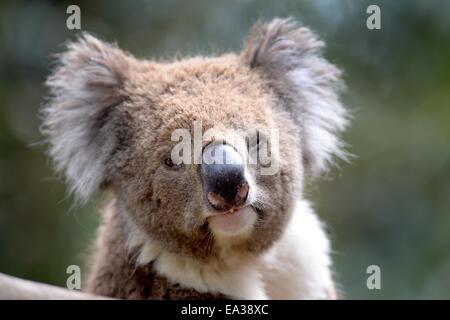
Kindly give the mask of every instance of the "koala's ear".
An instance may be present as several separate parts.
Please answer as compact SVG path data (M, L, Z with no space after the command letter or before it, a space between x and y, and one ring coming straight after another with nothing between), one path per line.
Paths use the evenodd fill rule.
M252 29L241 57L246 65L261 71L279 98L281 103L294 118L300 127L304 161L307 172L315 176L327 169L329 164L335 156L346 159L346 154L338 134L346 127L348 120L347 112L339 101L338 92L341 86L340 71L322 57L320 52L324 45L311 30L305 27L300 27L293 19L275 19L271 22L266 24L257 23Z
M42 128L43 134L47 136L50 147L49 152L54 161L57 171L64 174L72 191L77 195L80 200L84 201L105 182L107 169L113 155L120 146L121 138L116 133L121 131L113 127L119 125L111 119L115 109L127 98L123 88L130 75L130 70L136 60L115 46L104 43L90 35L84 34L75 42L69 43L65 52L58 56L58 64L46 82L50 92L49 100L43 111L44 122Z

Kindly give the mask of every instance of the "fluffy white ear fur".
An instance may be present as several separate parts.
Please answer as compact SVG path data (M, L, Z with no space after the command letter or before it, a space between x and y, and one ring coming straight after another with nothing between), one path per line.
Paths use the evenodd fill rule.
M129 75L129 69L133 58L122 51L115 46L104 43L90 35L84 34L77 41L68 44L66 52L58 56L58 65L46 81L50 94L49 100L43 111L44 120L42 131L47 136L50 147L49 152L55 163L57 171L64 174L72 191L84 202L104 182L107 165L109 157L116 147L117 140L112 131L107 133L108 116L112 109L123 101L125 97L121 91L123 84Z
M331 272L330 245L321 223L307 201L299 201L292 215L292 219L288 224L282 238L277 241L268 252L259 256L244 256L231 252L224 253L227 259L221 259L222 263L215 261L208 263L198 261L188 256L179 255L169 252L157 243L151 240L129 220L127 225L128 239L127 245L130 251L139 250L137 264L144 265L152 262L157 272L172 282L187 288L193 288L200 292L221 293L235 298L248 299L330 299L336 298Z
M333 162L334 156L345 159L347 155L343 149L343 144L339 138L339 134L345 129L348 121L348 114L338 99L338 92L342 85L340 77L342 72L323 58L320 51L324 47L324 43L318 39L314 33L305 27L299 27L293 19L275 19L267 24L256 24L251 32L242 56L245 62L252 68L260 70L279 97L280 103L287 111L291 113L301 128L301 139L303 147L303 157L307 171L314 176L328 170L328 164Z

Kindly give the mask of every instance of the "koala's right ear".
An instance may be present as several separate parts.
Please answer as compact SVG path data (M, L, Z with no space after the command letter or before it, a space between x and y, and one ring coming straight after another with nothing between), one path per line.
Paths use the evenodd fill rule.
M328 169L329 163L333 163L334 157L346 159L348 155L344 150L340 135L347 126L349 118L347 110L341 103L339 99L339 92L341 87L341 71L323 58L321 51L325 44L309 29L301 26L293 19L281 19L277 18L269 23L258 23L254 26L244 49L242 56L243 61L251 68L261 71L281 100L281 104L293 117L301 129L301 138L304 164L307 172L312 176L316 176Z
M46 82L50 92L50 98L43 111L44 122L42 128L43 134L47 136L50 147L49 152L54 161L57 171L64 174L71 189L80 200L84 201L104 183L109 162L122 141L116 134L119 130L115 130L111 116L115 109L127 98L124 89L124 85L130 76L130 70L136 61L131 55L127 54L115 46L103 42L85 33L75 42L69 43L65 52L58 56L58 65L49 77Z

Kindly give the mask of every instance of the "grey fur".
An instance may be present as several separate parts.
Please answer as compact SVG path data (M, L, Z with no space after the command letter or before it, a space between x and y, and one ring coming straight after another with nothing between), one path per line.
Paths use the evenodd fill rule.
M89 35L85 34L76 42L68 44L66 52L59 56L59 64L48 79L46 83L50 91L51 96L49 102L44 109L44 120L42 131L48 138L50 146L50 154L54 161L57 171L64 174L71 189L83 202L105 181L105 172L111 154L117 146L117 139L113 132L104 128L105 122L103 118L108 117L108 113L125 99L121 92L124 79L128 75L130 57L114 46L106 44Z

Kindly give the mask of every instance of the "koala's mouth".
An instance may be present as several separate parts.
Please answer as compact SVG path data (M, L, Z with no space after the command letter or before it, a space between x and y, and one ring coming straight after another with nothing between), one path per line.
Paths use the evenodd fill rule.
M213 233L221 235L233 236L240 235L247 233L252 230L256 222L258 215L255 209L251 206L246 206L238 208L233 208L227 211L223 212L216 212L208 216L207 219L210 227Z
M210 218L211 217L224 215L225 216L237 215L241 213L242 210L247 210L245 209L249 208L253 210L259 214L261 211L261 210L252 205L244 205L246 206L237 207L233 207L225 211L219 212L221 211L216 211L210 212L206 214L206 218Z
M219 214L229 215L238 214L240 210L247 208L247 206L243 207L237 208L232 208L226 212L220 213ZM263 214L262 213L262 210L252 205L248 205L248 207L252 209L259 215Z
M231 208L231 209L227 211L222 213L222 214L227 215L231 215L240 213L241 210L245 208L240 207L242 208Z

